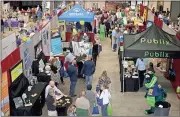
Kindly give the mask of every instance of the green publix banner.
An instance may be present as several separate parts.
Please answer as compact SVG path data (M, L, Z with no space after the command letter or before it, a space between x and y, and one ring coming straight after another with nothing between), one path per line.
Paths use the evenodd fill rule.
M169 58L169 53L165 52L161 52L160 50L160 52L156 52L155 50L155 52L145 51L144 53L144 57L160 58ZM170 45L169 41L161 39L156 40L158 39L151 39L141 38L141 43L155 44L164 45Z
M168 58L169 57L169 53L162 51L157 52L155 51L156 52L145 51L144 53L144 57L150 57L154 58L152 57L157 58ZM156 40L158 39L151 39L141 38L141 43L153 44L158 45L170 45L169 41L161 39Z
M147 58L149 57L154 58L169 58L169 53L165 52L155 52L145 51L144 53L144 57Z
M156 44L163 45L171 45L169 41L168 40L158 39L159 40L155 39L151 39L141 38L141 43L154 44L158 45Z

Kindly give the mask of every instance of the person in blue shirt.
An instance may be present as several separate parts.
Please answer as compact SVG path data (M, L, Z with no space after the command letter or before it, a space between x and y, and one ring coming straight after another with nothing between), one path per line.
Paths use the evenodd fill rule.
M117 49L115 48L114 47L115 43L117 46L117 40L118 36L117 38L118 34L118 30L119 31L117 27L112 31L112 50L115 51Z
M81 74L85 75L85 86L87 89L88 84L92 85L93 75L95 71L95 65L93 61L92 60L92 56L89 55L88 58L89 59L85 61L83 67L81 71Z
M143 87L144 79L145 78L144 74L146 71L146 66L143 58L138 58L136 62L136 68L138 69L140 81L140 87Z
M76 25L76 30L81 30L81 26L80 22L77 22Z
M75 93L76 84L78 79L77 77L78 73L77 72L77 68L75 67L76 61L77 60L73 59L68 67L67 72L70 78L70 90L69 94L71 97L75 97L76 96Z
M37 12L38 21L39 20L43 19L42 18L42 12L40 8Z

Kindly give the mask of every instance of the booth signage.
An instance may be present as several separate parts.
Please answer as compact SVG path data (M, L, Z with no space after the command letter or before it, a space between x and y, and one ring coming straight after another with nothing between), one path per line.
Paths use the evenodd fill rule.
M153 39L155 38L151 39L141 38L140 42L141 40L141 44L142 43L154 44L165 45L170 45L170 42L166 40L160 39Z
M81 11L80 13L81 9L77 8L76 7L73 11L75 12L69 13L70 16L82 16L83 14Z
M144 57L148 57L147 58L149 57L154 58L169 58L169 53L165 52L153 52L145 51L144 53Z

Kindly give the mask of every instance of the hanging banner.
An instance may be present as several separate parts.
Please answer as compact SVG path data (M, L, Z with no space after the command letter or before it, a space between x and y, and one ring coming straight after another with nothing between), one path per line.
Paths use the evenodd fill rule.
M16 39L16 35L17 34L13 33L8 36L2 39L2 61L4 59L10 54L17 48Z
M51 40L51 51L53 54L53 56L59 55L63 53L62 46L61 38L57 38L59 37L52 39Z
M59 29L62 40L62 41L66 41L66 34L65 36L66 32L66 25L64 20L59 20L58 25L59 23Z
M1 115L8 116L10 116L10 110L9 97L9 93L8 88L9 90L8 85L8 81L7 72L8 71L2 73L2 77L1 81L2 79L1 84Z
M50 46L50 22L42 29L41 33L42 43L43 48L43 52L45 56L49 56L50 54L51 47Z
M147 14L148 16L147 12L148 13L147 11L147 7L145 7L144 10L143 14L143 18L146 23L147 19Z

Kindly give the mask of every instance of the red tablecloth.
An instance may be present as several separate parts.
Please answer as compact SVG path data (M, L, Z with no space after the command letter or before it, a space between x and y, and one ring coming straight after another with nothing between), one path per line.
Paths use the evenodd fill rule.
M62 56L56 56L54 57L59 57L59 60L62 60L63 64L65 60L65 56L61 55ZM49 61L50 56L46 56L47 61Z
M141 32L145 30L146 28L146 26L144 24L143 26L139 26L139 29ZM128 25L124 28L126 29L130 27L134 28L136 26L132 25Z

